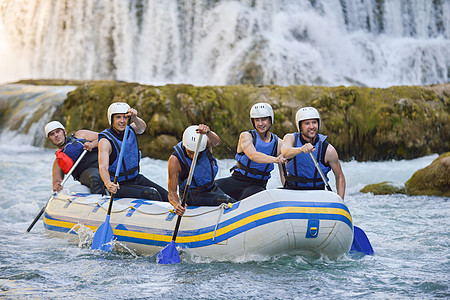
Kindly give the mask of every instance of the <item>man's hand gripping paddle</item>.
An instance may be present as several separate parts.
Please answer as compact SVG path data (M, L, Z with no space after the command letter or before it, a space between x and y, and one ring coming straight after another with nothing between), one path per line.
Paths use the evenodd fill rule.
M102 250L107 252L112 250L113 246L113 230L110 224L110 217L114 198L114 194L112 192L111 195L107 213L105 221L100 227L98 227L93 238L91 249L95 250L97 249ZM118 178L122 164L122 160L124 155L126 143L128 137L129 125L127 125L125 131L119 156L118 163L114 179L114 183L117 183Z
M180 257L175 244L176 239L182 216L178 216L171 242L157 255L157 263L162 264L173 264L180 263ZM181 205L184 207L185 205L190 186L199 152L199 148L203 135L200 133L197 143L192 163L187 181L186 187L184 191Z

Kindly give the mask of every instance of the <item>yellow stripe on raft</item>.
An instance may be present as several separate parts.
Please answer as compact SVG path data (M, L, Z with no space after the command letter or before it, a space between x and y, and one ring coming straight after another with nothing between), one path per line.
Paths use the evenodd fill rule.
M75 225L80 224L71 222L54 220L44 217L43 219L45 224L52 226L65 228L70 229ZM82 224L84 226L91 229L93 231L94 231L98 228L97 226L93 226Z
M215 236L216 238L233 230L246 225L252 222L276 215L287 213L298 213L321 214L326 214L341 215L348 219L352 222L352 219L350 215L346 210L337 208L309 207L283 207L281 208L276 208L255 214L240 220L217 230ZM113 229L113 231L115 236L123 236L149 240L169 242L171 241L172 237L171 235L164 235L133 231ZM177 243L186 243L197 242L212 239L215 231L191 236L177 236ZM72 228L76 223L52 220L44 218L44 222L49 225L54 226L68 228ZM94 231L99 227L84 225Z
M242 227L252 222L269 217L285 213L304 213L325 214L329 214L342 215L349 219L352 223L351 217L348 212L342 209L334 208L319 208L297 207L285 207L283 208L276 208L255 214L240 220L222 228L218 229L215 236L218 237L240 227ZM177 242L182 243L194 242L206 240L213 239L214 231L202 234L193 236L177 236ZM170 237L167 241L171 241Z

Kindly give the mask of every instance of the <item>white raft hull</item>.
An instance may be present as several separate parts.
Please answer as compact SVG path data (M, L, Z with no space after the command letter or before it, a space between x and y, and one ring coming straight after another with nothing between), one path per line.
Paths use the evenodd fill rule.
M310 252L324 255L334 258L349 252L353 239L353 227L351 215L343 200L334 193L326 191L298 191L279 189L270 189L228 206L224 205L217 207L189 207L182 219L176 242L178 247L191 254L218 259L230 259L249 255L272 256L284 254L300 254ZM168 203L141 199L121 198L114 201L110 222L113 229L116 249L123 250L123 245L139 255L154 255L163 249L171 240L177 217L171 212L172 206ZM63 190L50 200L44 215L44 224L46 232L52 236L67 238L74 242L79 242L75 228L82 225L95 231L105 220L109 197Z

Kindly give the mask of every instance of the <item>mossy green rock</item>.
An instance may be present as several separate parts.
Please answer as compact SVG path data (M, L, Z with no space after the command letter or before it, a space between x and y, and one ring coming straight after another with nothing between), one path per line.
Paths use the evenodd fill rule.
M406 182L406 187L408 195L429 195L450 197L450 152L443 154L433 161L429 166L414 173L412 177Z
M251 105L257 102L269 102L274 109L275 121L271 130L282 138L284 134L296 131L295 114L300 107L313 106L320 111L322 119L320 132L328 137L328 141L338 149L340 160L349 160L353 158L359 161L397 159L410 159L434 153L442 153L450 150L450 129L449 114L450 84L427 86L402 86L383 89L359 87L278 86L272 85L264 86L246 85L198 87L184 84L160 86L151 86L134 83L111 81L56 81L55 84L77 84L78 88L69 94L67 99L53 117L65 123L69 132L82 128L100 131L109 126L106 115L107 108L112 102L125 101L138 110L140 117L149 124L146 132L138 138L144 156L167 159L172 152L173 143L180 140L184 129L190 125L202 123L209 125L220 137L222 141L220 145L214 149L214 155L219 158L234 158L239 133L253 128L248 116ZM48 81L36 81L37 84L52 84Z
M371 184L366 186L362 189L361 188L360 192L365 193L372 193L375 195L382 195L401 194L405 194L405 188L394 185L389 182L385 181L380 183L375 184Z

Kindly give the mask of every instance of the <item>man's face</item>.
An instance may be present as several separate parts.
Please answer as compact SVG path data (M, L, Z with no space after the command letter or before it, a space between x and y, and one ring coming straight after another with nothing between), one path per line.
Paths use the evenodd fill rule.
M318 131L319 124L317 119L310 119L308 120L303 120L301 123L301 131L302 135L306 138L312 139L317 135Z
M128 117L125 116L125 113L117 113L119 114L114 114L112 118L112 127L115 129L119 132L125 131L126 126L128 121Z
M61 148L64 146L65 140L66 131L60 128L56 128L58 129L53 130L48 134L48 138L52 143L53 144L59 148Z
M253 118L254 126L258 133L264 133L269 130L271 123L271 118L269 117L264 117L262 118Z

